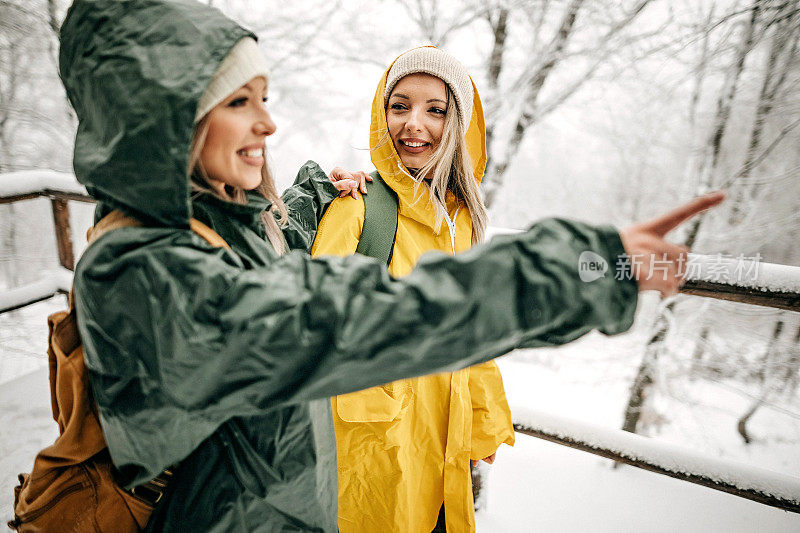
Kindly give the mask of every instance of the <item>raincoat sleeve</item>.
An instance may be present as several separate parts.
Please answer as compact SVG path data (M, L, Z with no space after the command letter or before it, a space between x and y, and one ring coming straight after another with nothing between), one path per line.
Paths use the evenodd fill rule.
M506 398L501 375L499 369L494 361L489 362L469 367L469 388L472 405L472 426L470 459L475 460L484 459L496 451L500 445L504 443L513 446L515 441L513 425L510 411Z
M299 170L293 185L284 192L282 198L289 213L289 218L286 226L282 228L284 236L290 249L309 251L314 240L319 223L331 202L338 197L339 192L322 169L313 161L308 161Z
M245 270L233 252L211 247L188 230L124 227L101 237L84 255L75 274L76 308L93 390L111 455L128 486L143 482L186 457L222 424L234 417L260 414L273 407L343 394L399 379L445 370L451 371L491 359L516 348L564 344L596 328L607 334L624 332L632 323L637 297L636 282L623 275L619 280L610 274L585 284L577 275L578 255L585 250L592 250L613 265L624 249L614 228L595 228L579 223L553 219L538 224L523 234L499 237L452 258L435 252L424 256L410 275L394 280L379 262L367 256L312 258L302 251L290 252L266 267Z

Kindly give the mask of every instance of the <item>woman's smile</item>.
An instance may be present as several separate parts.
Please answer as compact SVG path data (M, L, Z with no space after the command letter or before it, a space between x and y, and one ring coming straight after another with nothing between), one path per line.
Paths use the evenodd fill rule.
M420 139L412 138L406 139L400 139L398 144L399 144L401 149L412 154L419 154L427 150L431 147L431 143Z
M263 154L264 146L262 145L255 145L246 147L236 152L237 154L247 165L261 168L265 162Z

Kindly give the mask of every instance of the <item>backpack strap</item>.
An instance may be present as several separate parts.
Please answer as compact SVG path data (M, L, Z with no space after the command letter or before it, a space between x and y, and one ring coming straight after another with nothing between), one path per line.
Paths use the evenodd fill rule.
M379 259L388 265L392 258L398 224L399 203L396 193L383 181L378 172L374 170L371 174L373 181L366 183L367 189L367 194L362 196L365 206L365 217L359 242L356 253Z
M190 227L192 231L205 240L213 247L231 249L228 244L218 233L208 226L196 219L192 218L190 221Z
M123 227L133 227L142 226L142 223L133 217L129 216L118 210L114 210L105 216L87 231L87 243L91 244L105 234L116 229Z
M118 210L114 210L103 218L94 226L87 231L87 242L91 244L105 234L116 229L123 227L141 227L142 223L138 220ZM193 217L190 221L190 229L196 234L202 238L212 246L222 248L230 249L228 243L216 232L208 226Z

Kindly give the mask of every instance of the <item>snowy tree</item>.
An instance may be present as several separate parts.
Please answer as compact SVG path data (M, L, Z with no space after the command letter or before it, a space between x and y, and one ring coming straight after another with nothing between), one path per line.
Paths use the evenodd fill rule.
M464 2L460 9L437 7L437 2L402 3L421 33L433 44L445 47L459 30L483 35L488 27L488 39L481 40L480 53L483 58L482 78L487 88L484 99L489 159L483 185L486 205L491 207L504 182L509 167L520 150L527 133L540 121L565 103L599 73L614 69L614 63L636 49L653 35L651 31L631 31L631 26L652 0L638 0L630 2L586 2L582 0L563 2L548 0L495 0L481 3Z
M688 226L682 241L689 246L702 246L706 251L733 254L764 254L775 262L797 263L797 254L770 253L770 242L785 242L786 217L796 219L797 195L785 197L786 185L797 190L798 167L782 148L800 123L800 114L792 105L798 98L797 32L800 28L797 2L756 1L742 6L737 4L715 21L713 2L708 7L705 26L695 41L700 43L689 107L690 124L700 141L689 159L687 175L682 178L688 189L699 193L716 188L727 188L732 193L728 217L699 217ZM679 327L675 317L677 298L665 302L657 314L639 367L633 380L624 417L623 429L635 432L645 429L640 423L663 357L681 357L670 353L665 340L672 328ZM712 332L706 323L700 330L690 368L697 368ZM711 100L713 112L704 128L698 116L698 108L703 99L702 93L715 86L705 99ZM764 398L754 403L739 423L743 438L747 421L764 402ZM762 385L762 395L771 396L776 384ZM711 70L712 58L724 65L720 72ZM736 307L727 306L725 313L736 313ZM785 381L792 375L776 373ZM712 34L726 29L721 38ZM785 199L775 199L780 189ZM772 113L776 108L784 111L779 115ZM774 349L767 347L766 353L773 354Z
M58 24L64 8L54 0L32 2L1 0L0 6L0 172L37 168L48 168L67 171L71 168L72 138L75 125L59 80L56 65ZM0 275L0 285L15 286L24 281L29 281L49 260L49 251L40 245L42 239L26 241L26 236L48 230L48 206L39 201L27 201L38 205L33 209L39 220L20 219L22 205L6 204L0 206ZM23 258L30 264L26 269L18 269L14 263Z

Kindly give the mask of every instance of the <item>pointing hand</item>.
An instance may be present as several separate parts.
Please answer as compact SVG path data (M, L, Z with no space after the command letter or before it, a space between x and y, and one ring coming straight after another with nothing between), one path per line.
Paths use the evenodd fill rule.
M667 242L664 237L673 229L703 211L719 205L725 198L725 191L716 191L697 198L665 214L646 222L633 225L621 231L620 236L626 252L631 262L634 277L637 281L640 291L649 290L656 290L666 297L677 293L683 281L689 249L684 246Z

